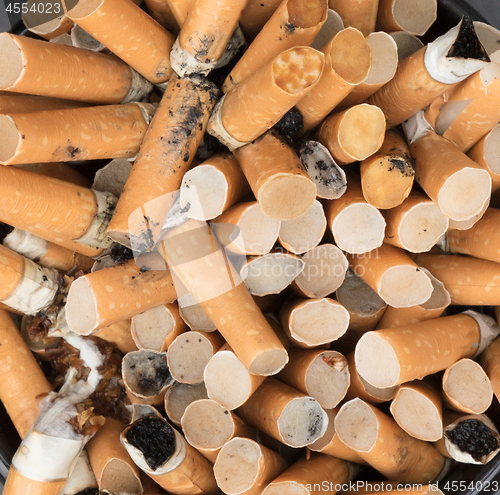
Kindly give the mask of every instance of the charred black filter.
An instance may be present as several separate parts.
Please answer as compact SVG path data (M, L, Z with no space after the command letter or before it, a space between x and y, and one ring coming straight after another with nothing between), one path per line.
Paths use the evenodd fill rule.
M474 59L489 62L491 61L487 53L476 34L473 23L473 22L469 16L463 16L458 35L455 41L448 52L447 57L452 58Z
M479 462L483 458L488 455L499 447L499 442L495 432L482 422L474 419L468 419L458 423L458 425L452 430L445 432L448 439L462 451L468 453L475 460Z

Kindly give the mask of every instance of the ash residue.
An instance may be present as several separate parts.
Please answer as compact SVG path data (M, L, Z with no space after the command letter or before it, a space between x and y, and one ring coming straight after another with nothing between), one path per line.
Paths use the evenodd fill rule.
M293 34L296 28L294 24L292 23L284 23L285 27L286 31L287 31L291 34Z
M455 41L448 52L447 57L454 58L474 59L483 61L490 62L488 55L476 34L473 23L470 17L464 15L459 32Z
M272 128L281 135L288 138L293 138L301 132L303 128L303 117L300 111L294 107L285 114Z
M474 460L479 461L499 447L499 442L494 432L482 422L474 419L468 419L460 422L453 430L445 432L450 441L458 447L461 451L466 452L471 455Z
M113 243L110 255L112 260L115 265L120 265L133 258L134 257L133 252L130 248L117 243Z
M389 160L391 164L389 171L398 170L402 174L407 177L412 177L416 174L413 169L409 163L405 160L397 157L391 157Z
M315 438L319 431L322 429L323 425L323 419L322 415L312 410L309 413L310 418L310 423L308 433L308 439L311 439Z

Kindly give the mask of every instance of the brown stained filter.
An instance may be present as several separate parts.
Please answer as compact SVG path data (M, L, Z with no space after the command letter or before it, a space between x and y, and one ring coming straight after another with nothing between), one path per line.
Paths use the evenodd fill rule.
M329 0L329 7L339 13L346 27L353 27L361 31L365 37L374 31L377 17L378 4L378 0Z
M468 156L478 165L489 173L492 179L492 191L494 192L500 188L500 161L498 157L500 156L500 125L497 125L487 134L468 152Z
M380 0L378 11L376 29L380 31L395 31L402 30L414 35L420 36L424 35L429 28L434 22L437 16L437 0Z
M193 402L204 399L208 399L207 391L204 383L196 385L182 384L178 382L174 382L172 386L166 391L164 402L166 414L172 423L181 428L181 419L187 407Z
M0 92L0 114L7 114L11 115L17 113L26 113L49 110L72 108L77 108L85 106L87 105L82 102L37 96L27 95L16 93L7 94L7 92Z
M247 40L252 40L269 20L281 3L281 0L249 0L246 5L241 14L240 21L240 26L244 33Z
M500 396L500 339L496 339L480 356L479 361L484 369L490 381L494 393L497 398Z

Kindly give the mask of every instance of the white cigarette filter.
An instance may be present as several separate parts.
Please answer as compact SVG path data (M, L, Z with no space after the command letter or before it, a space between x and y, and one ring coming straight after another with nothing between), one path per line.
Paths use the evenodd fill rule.
M123 191L123 189L132 169L132 163L126 159L114 159L107 164L107 165L96 172L92 186L92 189L100 191L109 191L117 197L119 197Z
M409 0L380 0L378 9L376 29L382 31L395 31L402 30L411 34L419 36L424 35L437 18L437 0L419 0L415 1Z
M445 369L460 359L478 355L492 342L499 332L498 326L492 318L472 311L468 311L457 315L439 318L397 328L380 330L369 332L362 336L355 349L355 364L358 372L368 383L381 388L392 386L426 376Z
M166 413L170 421L176 426L181 427L181 419L187 407L193 402L204 399L208 399L207 391L204 384L193 385L174 382L172 386L166 391L164 404Z
M208 316L204 309L198 304L193 304L188 306L182 307L179 308L179 314L182 319L191 330L207 332L211 332L216 330L215 326Z
M343 21L341 17L336 11L329 7L328 12L328 17L313 41L310 46L316 49L321 50L326 44L329 41L337 34L345 28Z
M419 50L424 46L423 42L417 37L405 31L395 31L390 33L390 35L396 43L398 52L398 61L400 62L409 56L412 55Z
M445 458L430 444L412 437L399 427L394 420L374 407L359 399L355 399L344 404L335 418L335 428L340 440L353 449L367 462L389 479L410 483L430 483L440 475L445 463Z
M498 159L500 146L500 125L497 125L488 133L474 146L469 150L468 155L471 159L475 161L478 165L489 173L492 179L492 191L497 191L500 187L500 160Z

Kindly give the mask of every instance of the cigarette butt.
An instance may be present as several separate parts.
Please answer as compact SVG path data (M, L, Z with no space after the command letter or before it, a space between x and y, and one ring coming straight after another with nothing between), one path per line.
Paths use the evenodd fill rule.
M64 487L67 480L55 481L50 482L34 480L24 476L11 467L4 485L3 491L2 493L6 495L15 495L19 493L23 493L27 494L31 493L35 493L43 495L59 495Z
M363 335L356 346L355 355L355 363L358 373L369 383L379 388L389 387L429 375L447 368L460 359L478 354L496 336L495 327L486 316L470 311L456 315L439 318L397 328L372 331Z
M80 454L76 463L75 467L60 495L77 495L81 492L93 488L98 490L98 485L85 448Z
M145 2L148 11L152 18L158 22L159 24L172 34L177 35L179 31L179 25L173 12L167 0L148 0Z
M108 230L109 235L116 241L130 248L133 241L136 251L145 239L150 238L152 244L149 248L155 244L166 219L172 202L174 198L172 194L180 188L183 175L189 168L204 133L210 112L213 108L215 96L217 92L213 85L199 77L181 79L176 76L170 79L159 107L149 127L140 151L119 201ZM148 217L149 221L145 223L144 216ZM187 131L179 134L179 129Z
M345 28L343 21L341 17L337 12L330 8L328 11L328 15L326 20L319 32L310 46L313 48L320 50L337 34Z
M192 0L165 0L175 18L178 24L178 28L182 26L188 14L189 8Z
M492 191L494 192L500 188L500 161L498 160L496 151L500 145L500 125L497 125L488 133L475 145L471 149L468 153L468 156L479 166L490 174L492 181Z
M85 106L85 104L80 102L55 98L49 98L41 96L26 95L17 93L14 93L0 92L0 114L7 114L11 115L17 113L26 113L49 110L55 110L71 108L77 108Z
M92 189L104 192L109 192L118 197L123 193L123 189L132 169L132 165L128 159L115 159L110 162L104 167L100 169L96 172L92 186Z
M280 475L267 486L262 493L264 495L283 495L291 491L291 486L305 486L304 494L309 495L315 494L312 488L315 484L319 486L323 483L323 486L340 486L349 481L352 474L350 467L346 462L329 456L317 453L313 453L306 457L303 457Z
M181 317L178 305L176 302L156 307L139 314L132 317L131 324L131 333L134 341L139 349L152 350L159 352L165 352L176 338L188 330L187 325Z
M292 341L294 345L303 348L310 348L332 342L344 335L347 330L349 322L349 312L339 303L329 298L320 298L318 299L301 299L290 303L283 308L281 314L281 321L283 328L288 338Z
M349 255L350 268L364 280L387 304L395 308L406 308L423 304L431 297L433 287L430 279L404 251L384 243L382 246L367 254Z
M0 348L0 374L1 382L9 385L0 389L0 398L13 422L15 427L21 438L25 436L38 416L40 410L38 397L42 396L51 392L52 388L23 339L7 311L0 310L0 337L2 344Z
M179 308L179 315L190 329L195 331L212 332L216 330L215 326L208 316L204 309L198 304L192 304L192 305Z
M79 48L86 49L97 53L102 51L106 53L109 53L105 46L93 37L82 28L75 23L72 28L70 33L71 37L72 46Z
M500 31L492 26L486 23L478 21L473 21L474 28L479 39L486 50L487 54L492 54L498 50L498 42L500 39Z
M36 0L30 0L26 2L26 8L27 12L21 15L24 24L29 31L49 41L69 32L73 26L73 21L64 14L63 9L60 2L51 5L54 9L59 8L61 13L58 17L47 22L41 22L43 18L43 12L38 11Z
M121 435L121 441L137 466L167 491L174 493L192 495L215 495L218 491L211 464L195 449L188 444L182 435L160 416L144 416L125 428ZM151 436L156 438L155 444L151 444Z
M393 79L385 85L369 98L368 102L381 108L386 116L388 127L398 125L428 105L435 99L456 83L460 82L487 64L489 59L484 49L477 38L470 18L465 17L460 23L445 34L404 60L399 66ZM458 48L465 39L469 40L468 49L462 53ZM463 57L468 57L465 63Z
M338 459L342 459L348 461L359 464L368 464L358 454L357 452L349 447L340 440L335 430L335 425L334 420L340 409L336 408L334 409L329 409L325 411L329 419L327 430L324 435L312 444L308 446L308 449L317 452L323 453Z
M282 0L249 0L242 11L240 19L240 26L244 33L247 40L253 40L275 12L282 2Z
M299 0L283 0L263 27L226 79L221 90L227 93L246 80L269 63L282 52L293 53L293 47L305 47L311 44L327 19L328 7L326 0L315 0L311 1ZM242 14L242 21L246 17ZM314 64L313 59L308 62Z
M278 379L305 394L314 398L325 409L331 409L337 406L344 397L349 386L349 371L346 359L343 355L335 351L297 349L293 348L289 351L289 362L278 375Z
M362 103L387 83L392 80L396 72L398 65L398 48L394 39L388 34L384 32L373 32L367 36L366 40L370 46L372 58L370 71L365 81L356 86L337 107L336 111L341 111Z
M180 335L172 342L167 351L167 361L170 372L173 378L180 383L197 384L204 382L204 370L206 366L215 353L224 345L224 340L218 332L206 333L193 331L189 331Z
M412 161L406 141L398 131L390 129L386 133L384 141L379 151L361 162L360 171L362 192L368 203L379 209L390 209L399 206L410 194L413 184L415 173L412 166Z
M97 479L100 490L107 490L113 492L118 492L141 493L143 489L140 479L140 474L139 469L134 463L127 452L125 448L120 442L120 434L126 425L118 421L108 418L105 424L92 439L86 447L92 467Z
M286 289L301 272L304 268L305 264L300 257L290 253L277 250L266 255L249 257L241 269L240 274L251 295L260 297L281 292Z
M30 38L3 33L0 36L0 50L9 61L8 67L2 68L2 78L0 78L0 89L29 94L104 104L117 104L140 100L152 90L152 85L134 72L125 64L111 55L105 55L62 45L50 44Z
M393 417L400 427L413 437L430 442L438 441L443 435L442 403L439 395L436 390L421 380L416 380L401 385L391 403L390 410Z
M267 485L289 466L280 455L250 439L236 437L225 444L220 451L214 466L214 471L218 486L225 494L230 495L244 494L255 495L262 492Z
M147 129L151 116L154 112L154 106L149 104L138 105L134 103L126 105L114 105L95 107L59 110L53 110L24 114L0 115L0 130L5 137L5 144L0 155L0 164L5 165L39 162L87 160L111 158L126 158L136 156ZM37 131L44 128L44 132Z
M107 327L102 328L96 332L96 336L104 340L115 343L118 349L124 354L139 350L132 337L131 330L131 319L127 319L118 322Z
M376 23L378 6L379 2L376 0L356 0L352 1L346 0L329 0L329 7L339 13L346 27L353 27L362 32L365 37L374 31Z
M420 50L424 45L422 41L414 35L411 34L405 31L395 31L390 33L389 33L396 43L398 52L398 61L400 62L409 56Z
M181 420L182 428L187 441L191 445L207 458L210 462L215 463L219 452L224 445L233 438L240 437L255 439L256 431L251 427L245 425L241 419L233 413L227 410L221 405L215 401L210 399L203 399L191 403L187 408Z
M123 264L101 270L81 277L74 281L70 289L66 306L66 313L68 325L73 331L82 335L88 335L98 329L112 324L163 304L170 304L177 298L171 274L159 256L155 254L149 254L138 259L138 263L134 260L130 260Z
M444 466L444 457L430 444L412 437L399 427L394 420L377 409L360 399L354 399L343 405L335 419L335 427L340 439L347 445L356 450L361 457L387 478L409 483L428 483L437 478Z
M181 419L187 407L193 402L204 399L208 399L207 390L204 383L193 385L174 382L170 388L166 391L164 403L167 416L174 425L181 427Z
M383 212L386 225L384 242L413 253L428 252L448 230L449 222L448 218L433 201L423 194L418 192L412 192L401 204L394 208Z
M402 30L413 35L423 36L435 21L437 17L437 0L418 0L410 3L406 0L380 0L378 8L376 29L380 31L398 31Z
M493 390L489 378L481 366L476 362L465 357L446 369L442 379L443 389L443 398L447 407L462 412L472 414L480 414L486 411L492 403L493 397Z
M184 173L180 190L180 204L182 208L189 208L186 213L189 218L200 220L211 220L221 214L251 192L247 181L234 156L228 153L222 153L213 156L201 164Z
M98 4L87 2L82 2L73 7L63 2L66 15L93 37L100 42L150 82L156 84L162 83L168 80L172 72L170 64L170 54L174 41L174 36L167 31L150 16L132 1L101 0ZM128 35L133 33L133 37Z
M283 221L298 218L309 210L315 201L316 187L304 169L294 150L277 135L271 132L266 134L252 143L235 151L235 155L246 177L264 215L274 219Z
M500 339L495 339L480 356L480 362L490 380L491 385L494 393L497 398L500 396Z
M251 396L238 410L239 416L248 424L252 425L265 433L291 447L301 447L309 445L318 439L325 433L328 423L328 417L315 399L295 390L291 387L272 378L267 378Z
M17 165L17 168L19 168L50 177L54 178L77 185L85 187L91 187L92 183L89 179L76 170L74 170L71 166L64 162L51 162L47 163L38 163Z
M204 370L204 380L207 392L209 398L214 400L230 411L234 410L244 404L248 399L263 382L266 378L263 376L250 374L227 343L210 359Z

